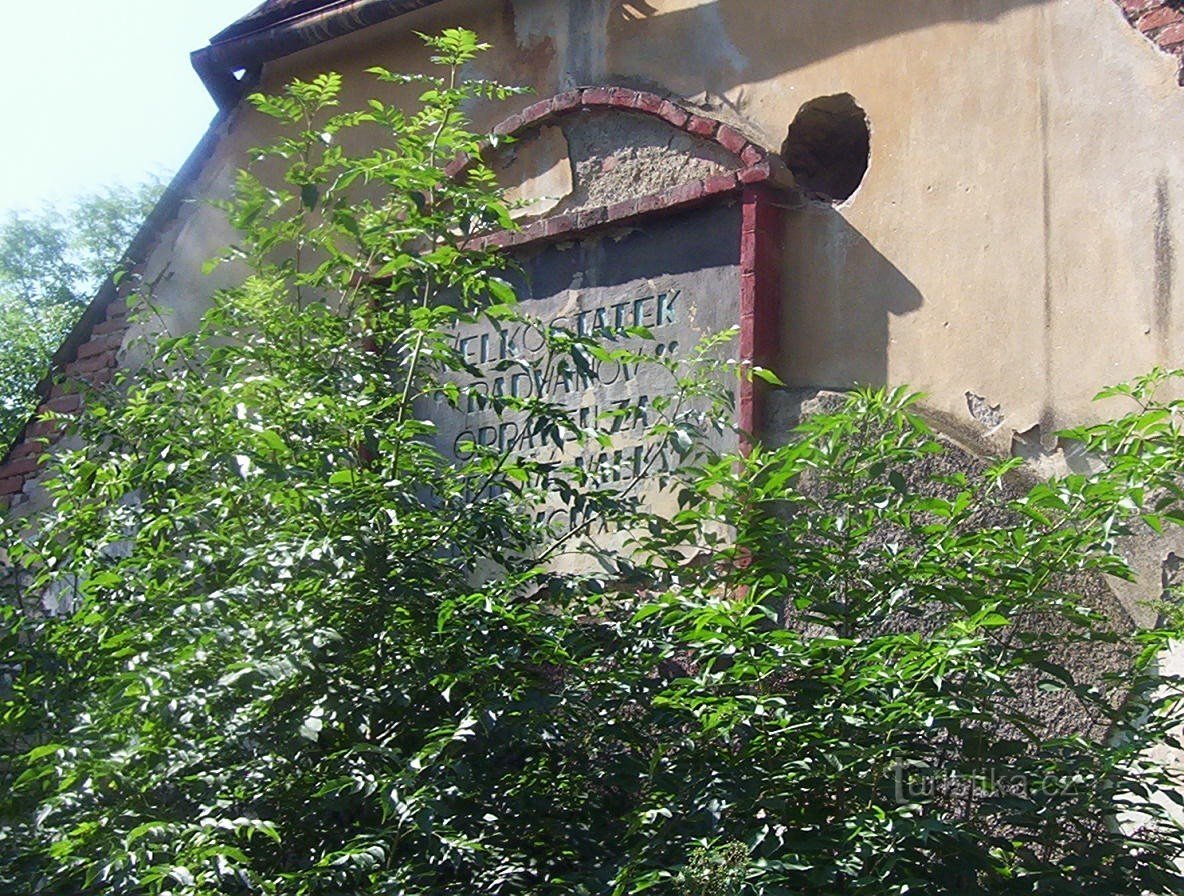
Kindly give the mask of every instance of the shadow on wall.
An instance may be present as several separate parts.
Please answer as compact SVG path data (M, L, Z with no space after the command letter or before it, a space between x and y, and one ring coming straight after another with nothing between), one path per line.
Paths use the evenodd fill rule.
M888 37L947 23L990 24L1018 10L1043 5L1051 0L895 0L891 4L858 0L706 0L683 10L660 12L651 0L613 0L610 27L616 34L608 44L633 57L644 47L661 62L664 48L674 48L679 58L696 60L689 69L672 59L668 70L684 72L683 82L664 85L688 95L702 88L716 95L743 84L767 80ZM778 372L790 387L810 389L887 384L892 318L912 313L924 304L920 290L831 204L821 201L787 212L782 320L784 355ZM803 139L795 140L794 130L780 148L811 199L841 201L850 196L866 169L866 143L855 146L858 134L834 127L819 149L811 142L825 121L857 120L863 113L849 96L840 94L803 105L794 124ZM823 158L825 170L835 171L836 133L864 163L850 166L850 183L805 182ZM846 105L860 114L846 116Z
M919 309L924 301L918 288L834 208L817 202L786 212L786 251L781 322L783 357L778 373L793 388L847 388L856 384L880 386L887 383L890 319Z
M664 48L672 48L681 59L693 60L715 95L741 84L764 80L894 35L949 22L991 22L1019 8L1044 4L1052 0L895 0L889 3L863 0L710 0L686 9L662 13L648 0L614 0L609 25L617 37L609 44L643 45L660 59Z

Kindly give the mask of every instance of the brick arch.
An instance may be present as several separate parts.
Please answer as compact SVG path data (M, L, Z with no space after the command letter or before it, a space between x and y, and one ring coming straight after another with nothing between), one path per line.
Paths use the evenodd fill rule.
M749 139L736 128L653 93L615 86L600 86L574 89L535 103L498 123L490 132L497 136L516 136L549 122L581 111L611 109L648 115L692 136L715 144L737 157L742 167L763 169L764 179L782 176L785 171L779 156ZM467 156L453 162L447 172L453 176L459 174L473 162Z
M575 89L535 103L498 124L491 132L498 136L516 136L554 120L583 111L612 109L652 116L700 140L716 144L738 159L736 170L690 182L663 193L626 199L614 204L556 216L532 223L519 231L498 232L478 238L475 243L495 247L517 245L636 218L653 212L693 205L724 194L745 194L747 214L756 215L755 193L763 186L792 191L794 180L779 156L754 142L731 126L655 94L621 87L603 86ZM47 378L42 402L6 454L0 445L0 509L22 501L25 485L37 479L45 456L65 430L66 419L41 419L47 413L70 417L83 406L83 386L97 387L109 383L117 366L117 355L129 331L128 306L134 277L117 285L111 280L87 312L55 363L54 372L65 377L57 383ZM175 215L181 199L179 191L170 202L160 204L160 221L150 220L144 231L145 246L137 254L142 260L158 245L163 225ZM208 135L185 167L195 169L213 150L212 138ZM448 166L450 176L460 175L473 161L462 156ZM753 385L746 383L741 398L742 405L752 405ZM752 411L742 411L742 419L752 420Z
M649 92L620 87L602 86L572 90L536 103L502 121L491 132L496 135L513 136L551 121L579 111L611 109L651 116L698 139L713 143L735 156L745 168L771 163L777 156L749 139L734 127L686 108L678 103Z
M794 179L779 155L748 138L735 127L653 93L619 86L598 86L573 89L533 104L497 124L490 132L496 137L520 137L544 125L581 112L610 110L649 116L696 139L716 145L738 160L735 169L701 180L689 182L659 194L625 198L611 205L554 215L532 223L519 230L500 232L477 238L474 244L502 248L548 239L558 239L569 233L626 221L650 213L699 203L707 199L761 185L792 192ZM445 169L450 176L459 176L472 165L475 159L461 155ZM482 152L493 145L488 142Z

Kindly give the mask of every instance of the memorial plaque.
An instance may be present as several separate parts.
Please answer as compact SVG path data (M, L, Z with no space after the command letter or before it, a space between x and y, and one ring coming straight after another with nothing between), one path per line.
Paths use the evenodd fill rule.
M733 328L739 323L740 279L740 208L734 204L723 204L654 218L629 229L574 236L570 241L520 250L515 259L520 269L511 276L524 314L584 336L610 337L604 347L624 346L664 356L685 357L705 337ZM440 407L431 415L438 427L438 446L447 454L462 459L476 445L587 464L603 471L599 484L625 483L667 470L673 458L646 458L645 428L657 421L644 413L657 396L675 392L673 376L657 365L595 360L584 374L544 378L530 372L531 363L544 354L539 332L512 323L500 328L486 322L460 327L456 337L458 350L482 376L466 384L459 409ZM612 445L582 449L558 446L548 439L525 431L512 415L498 415L480 400L480 395L533 397L540 396L571 411L582 429L600 430L611 437ZM673 500L643 481L639 490L653 511ZM606 419L605 415L631 404L643 409L636 420ZM633 327L645 328L653 339L631 339L621 334ZM735 338L715 353L734 360L738 354ZM737 440L730 433L714 446L733 451ZM548 519L558 527L577 524L576 520Z

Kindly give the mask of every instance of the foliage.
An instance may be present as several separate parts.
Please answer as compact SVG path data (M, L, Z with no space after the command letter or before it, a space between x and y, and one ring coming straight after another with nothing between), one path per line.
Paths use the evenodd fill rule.
M82 196L65 211L48 207L38 212L12 212L0 226L0 440L7 446L34 409L33 389L48 369L49 360L101 283L116 268L139 226L161 194L163 185L154 177L135 187L113 186Z
M691 894L1117 893L1180 892L1181 833L1153 793L1178 799L1178 780L1147 757L1179 725L1179 684L1155 666L1175 627L1132 633L1109 610L1103 576L1128 576L1121 539L1182 522L1183 405L1154 398L1164 373L1129 386L1136 413L1077 433L1097 470L1025 486L1014 463L970 468L923 423L905 393L862 392L801 424L785 446L719 455L704 434L721 380L686 360L648 356L644 332L579 335L528 318L514 302L504 258L472 247L473 232L512 223L485 167L453 180L441 164L480 145L463 118L471 100L507 91L456 77L482 48L467 31L428 39L444 75L376 77L420 92L418 112L376 100L360 111L338 111L339 78L329 74L253 103L300 132L260 151L261 164L283 167L279 186L244 172L228 213L243 235L230 255L250 276L218 296L196 333L158 337L153 358L112 394L94 396L77 448L58 458L50 509L10 542L25 594L42 595L74 612L8 621L0 783L0 885L9 892L60 894ZM533 326L547 351L511 361L545 383L584 372L599 357L655 366L671 378L671 398L654 409L621 408L592 428L541 389L530 399L492 393L483 401L554 450L469 446L460 459L435 445L433 419L467 405L481 376L456 349L457 326ZM665 484L681 493L676 515L647 515L634 478L590 475L585 453L611 451L618 428L644 435L648 459L678 450ZM540 504L580 510L566 530L538 523ZM379 148L357 158L341 148L355 128ZM573 564L566 554L598 557L599 574Z
M36 404L33 389L49 369L49 361L77 319L81 309L73 305L54 304L38 308L18 298L0 293L0 440L6 450L31 416Z

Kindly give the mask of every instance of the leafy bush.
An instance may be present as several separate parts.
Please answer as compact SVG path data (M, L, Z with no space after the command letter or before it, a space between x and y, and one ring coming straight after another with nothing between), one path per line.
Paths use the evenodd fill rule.
M48 512L14 527L9 550L23 590L70 612L5 616L0 882L8 892L59 894L769 893L812 894L1180 892L1181 831L1161 801L1180 801L1176 775L1149 758L1179 724L1178 683L1155 664L1177 627L1133 632L1109 601L1105 576L1129 576L1119 540L1181 522L1181 404L1155 402L1161 373L1126 388L1141 403L1135 415L1076 433L1098 471L1025 486L1015 463L971 464L929 430L904 393L862 392L803 422L784 446L721 456L701 437L727 384L710 365L646 354L644 332L581 336L527 318L513 302L499 255L471 248L473 232L512 223L485 167L451 180L441 163L480 147L462 116L469 100L507 93L455 75L483 48L469 32L451 31L429 41L444 76L378 78L424 91L417 113L374 101L364 111L336 112L340 81L330 74L254 103L299 132L260 152L286 170L278 187L245 172L228 213L243 235L231 256L250 276L217 297L196 333L154 336L152 358L112 393L93 396L75 450L58 454ZM435 445L433 415L468 403L474 376L450 334L471 321L535 327L547 351L522 365L543 379L578 372L598 356L656 366L671 376L670 400L647 410L646 457L678 449L684 462L664 477L682 509L668 519L646 513L637 475L619 482L591 477L580 452L612 448L614 427L582 428L570 409L545 397L487 396L490 407L556 447L533 452L470 446L461 460ZM383 133L370 155L350 157L338 138L355 127ZM580 511L566 530L539 523L540 504ZM556 560L569 552L598 558L599 574Z

